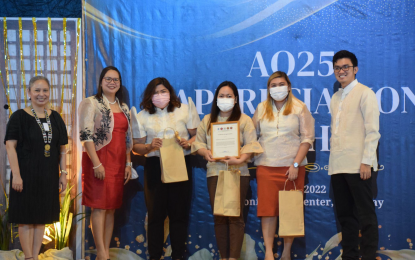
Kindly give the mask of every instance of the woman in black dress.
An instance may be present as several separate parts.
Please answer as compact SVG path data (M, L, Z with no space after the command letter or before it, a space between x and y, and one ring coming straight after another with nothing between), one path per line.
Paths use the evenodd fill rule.
M18 224L20 242L26 259L37 260L41 245L46 224L54 223L59 220L60 207L59 200L59 187L64 191L67 184L66 173L65 146L68 142L66 127L58 112L51 110L46 107L49 101L50 91L50 84L47 78L39 75L30 80L27 93L31 100L31 106L15 111L12 115L7 125L5 140L6 148L12 173L11 178L11 185L9 201L9 222ZM59 178L59 167L61 174Z

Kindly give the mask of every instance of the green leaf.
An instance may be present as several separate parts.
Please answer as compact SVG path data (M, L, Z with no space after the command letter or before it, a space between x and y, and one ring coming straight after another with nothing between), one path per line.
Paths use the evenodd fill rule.
M78 222L90 216L91 215L87 215L77 220L76 222Z
M342 239L342 234L340 231L339 233L330 238L326 243L324 248L323 251L322 256L323 256L329 251L334 248L338 246Z
M305 260L312 260L314 256L315 252L317 252L317 251L320 246L319 244L316 249L311 253L307 256Z
M55 248L58 248L60 240L60 236L59 236L61 233L61 227L60 222L56 222L55 224L54 222L55 232Z
M64 248L67 244L67 243L71 227L72 223L72 218L73 214L71 212L69 215L68 222L65 232L63 242L64 244Z
M62 238L61 243L63 243L63 240L65 235L64 233L66 229L67 223L68 214L70 209L71 200L70 196L70 192L74 185L70 186L72 187L67 188L62 206L61 211L61 219L60 217L61 226L63 233L59 235Z
M213 260L213 258L210 252L205 248L202 249L196 252L191 256L190 256L188 260Z
M389 257L393 260L400 260L415 259L415 250L403 249L401 250L378 250L377 253L385 255Z

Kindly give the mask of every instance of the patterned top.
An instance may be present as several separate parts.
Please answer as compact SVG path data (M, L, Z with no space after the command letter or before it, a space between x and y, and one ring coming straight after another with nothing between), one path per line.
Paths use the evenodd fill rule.
M259 154L263 152L261 145L257 141L257 137L254 125L250 117L245 114L241 114L241 118L239 119L240 127L240 135L241 153L250 153ZM196 140L192 145L192 153L194 153L198 150L202 148L206 149L211 150L211 138L210 133L211 132L207 133L208 126L210 119L210 113L203 118L203 119L197 130ZM207 177L218 176L220 170L227 170L225 162L207 162ZM228 170L234 170L239 169L241 173L241 176L250 176L247 164L247 162L244 162L238 165L230 165ZM218 122L226 122L227 118L218 116Z
M291 114L287 115L283 115L285 104L279 111L273 102L273 110L274 120L270 121L262 118L265 111L266 101L260 103L257 108L253 117L253 121L255 125L257 133L259 137L259 142L264 149L264 153L255 158L255 165L259 165L273 167L283 167L292 165L296 156L301 143L308 143L312 146L315 138L314 119L304 103L297 99L293 99L293 109ZM306 158L299 164L302 166L307 164L307 159Z
M146 144L150 144L154 138L164 138L164 131L166 130L165 138L170 138L174 137L174 130L178 131L181 138L188 140L190 136L188 129L196 129L200 123L200 119L195 106L191 98L189 96L187 105L182 103L180 108L175 108L173 112L167 112L167 108L164 109L156 108L156 113L151 114L146 110L142 110L137 114L135 107L131 108L132 118L133 139L146 137ZM155 156L160 157L160 153L159 150L153 150L144 156L149 157ZM190 154L190 150L184 150L184 155Z
M79 110L80 139L81 143L90 142L94 142L96 151L97 151L111 142L114 125L113 113L110 108L109 102L105 96L99 99L97 99L94 95L85 99L80 103ZM130 113L127 105L125 104L120 105L117 98L118 105L126 117L129 123L128 130L126 134L126 142L127 152L131 151L133 146L131 129L130 124Z

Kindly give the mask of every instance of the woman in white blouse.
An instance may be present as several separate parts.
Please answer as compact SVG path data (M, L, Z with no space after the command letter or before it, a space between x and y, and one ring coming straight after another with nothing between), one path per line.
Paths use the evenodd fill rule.
M148 249L151 259L160 259L163 253L164 235L164 222L167 216L169 217L170 235L172 250L172 259L183 259L186 248L186 242L192 187L192 169L190 152L191 144L195 139L196 129L200 123L200 119L194 104L189 97L189 104L182 104L167 79L163 78L155 78L146 86L140 106L142 110L137 115L134 107L132 111L132 123L134 143L133 151L138 154L147 156L144 168L144 185L145 199L148 212ZM188 181L172 183L162 183L161 179L160 158L159 148L163 145L163 136L165 128L173 128L178 132L181 138L180 144L184 151L188 177ZM173 129L167 129L165 137L170 138L174 137Z
M197 130L196 139L192 146L192 152L196 152L207 160L207 184L211 205L213 211L218 177L220 170L227 170L227 163L231 171L240 171L240 217L214 216L214 224L217 244L221 255L221 259L236 259L240 257L240 253L244 237L244 229L245 225L243 217L243 212L247 191L249 187L249 173L247 165L247 161L251 158L252 154L262 153L262 149L257 141L257 137L253 123L250 117L242 113L238 101L238 91L234 83L228 81L224 81L218 86L215 93L212 106L211 113L205 116ZM240 158L230 157L224 160L217 161L212 158L211 145L210 124L214 122L224 122L226 121L239 121L240 125L240 134L241 154Z
M277 71L269 77L267 85L268 92L266 100L258 105L253 118L257 133L259 137L259 142L265 151L254 159L257 166L258 201L257 210L258 217L261 217L263 237L266 249L265 260L274 259L273 252L273 245L277 222L278 213L278 191L284 189L284 183L288 180L286 190L294 189L293 180L297 189L303 189L305 177L305 166L307 163L306 155L310 147L314 141L314 120L305 104L296 98L291 91L291 83L285 72ZM291 259L290 252L294 237L284 237L284 247L281 259L286 260Z

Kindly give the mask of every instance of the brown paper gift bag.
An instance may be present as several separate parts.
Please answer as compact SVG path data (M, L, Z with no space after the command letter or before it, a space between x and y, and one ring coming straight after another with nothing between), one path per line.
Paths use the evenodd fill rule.
M214 205L214 215L225 216L231 216L235 217L240 216L240 171L229 171L227 163L227 171L223 170L219 171L219 175L216 189Z
M187 170L184 155L183 148L179 145L174 137L169 139L165 138L166 131L168 128L164 129L163 143L160 149L160 154L161 176L161 181L164 183L170 183L186 181L188 180ZM174 129L170 128L171 129L174 131Z
M303 194L301 190L297 190L294 183L295 190L287 191L285 190L285 186L288 180L288 178L284 186L284 190L279 191L279 237L302 237L305 235L304 220Z

